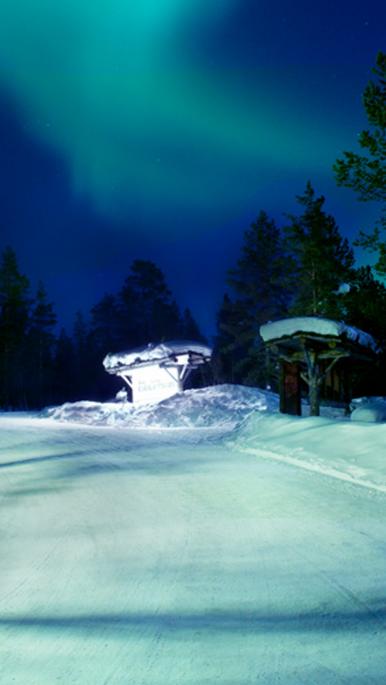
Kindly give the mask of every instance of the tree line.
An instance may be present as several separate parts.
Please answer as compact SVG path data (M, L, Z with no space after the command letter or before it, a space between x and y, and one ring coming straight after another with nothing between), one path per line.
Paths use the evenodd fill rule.
M287 223L281 228L262 210L245 234L240 258L227 275L228 290L218 314L215 361L217 377L228 382L259 386L276 385L276 360L265 347L259 333L260 326L267 322L291 316L321 316L344 321L373 335L384 352L379 362L385 370L386 332L386 287L374 276L370 267L355 267L354 252L347 239L343 238L333 216L324 211L325 198L317 195L310 182L303 193L297 198L300 208L299 214L287 216ZM374 367L372 385L374 392L386 392L384 374Z
M123 350L166 339L189 339L204 341L203 336L189 309L180 310L159 267L149 260L133 260L128 276L116 294L106 294L92 309L88 318L78 311L71 336L63 329L57 334L57 319L53 304L49 302L43 283L39 284L36 294L32 296L28 278L20 272L16 255L12 248L7 247L2 254L0 265L0 404L3 409L29 409L81 399L106 400L122 387L122 382L107 376L101 363L107 352Z
M372 387L375 393L385 394L386 346L386 288L369 267L356 267L353 250L347 239L343 238L333 216L325 211L325 197L317 195L310 182L298 199L299 213L287 216L285 224L281 229L263 210L245 232L240 257L227 276L228 290L218 311L212 374L205 382L234 383L277 388L277 360L265 347L259 335L259 327L268 321L290 316L317 315L345 321L373 335L383 351L378 367L373 369ZM86 317L81 312L77 313L71 336L63 329L57 334L57 317L42 282L32 297L28 278L20 272L14 251L9 247L4 250L0 263L0 407L8 409L28 409L82 399L106 400L122 387L122 381L107 376L101 363L106 353L169 339L205 340L190 310L180 310L159 267L151 261L137 259L133 261L128 275L118 292L105 294Z

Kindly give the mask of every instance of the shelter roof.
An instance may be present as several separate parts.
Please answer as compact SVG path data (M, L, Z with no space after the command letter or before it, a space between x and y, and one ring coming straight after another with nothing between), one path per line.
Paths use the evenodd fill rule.
M306 317L294 317L283 319L265 324L260 327L260 334L265 343L277 344L296 339L300 339L330 343L339 342L352 348L358 346L376 353L380 351L373 337L369 334L353 326L351 326L343 322L316 316L308 316Z

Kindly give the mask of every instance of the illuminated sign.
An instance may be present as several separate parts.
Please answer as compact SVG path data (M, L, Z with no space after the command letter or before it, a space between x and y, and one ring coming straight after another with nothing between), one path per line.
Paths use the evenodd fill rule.
M156 403L181 391L181 387L175 369L168 369L153 365L148 367L133 369L131 373L131 383L134 403Z
M116 353L109 353L103 361L104 367L108 373L116 375L123 379L130 387L132 392L132 401L136 404L144 404L157 403L177 393L182 392L184 383L191 372L199 366L210 361L212 351L209 347L201 343L192 341L170 341L157 344L150 343L143 347Z

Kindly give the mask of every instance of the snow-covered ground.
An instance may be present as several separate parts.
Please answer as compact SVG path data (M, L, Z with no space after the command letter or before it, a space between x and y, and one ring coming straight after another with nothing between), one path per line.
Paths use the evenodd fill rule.
M42 414L62 422L74 422L82 424L123 426L142 429L159 428L193 428L224 429L231 430L253 411L266 412L278 411L278 397L272 393L244 386L220 385L201 389L189 390L152 405L133 405L129 402L117 401L108 403L90 402L69 403L47 410Z
M89 412L88 405L68 407L38 415L0 415L0 684L51 685L58 682L85 685L251 685L257 683L277 685L382 684L386 683L386 532L386 425L325 418L293 418L277 415L277 398L252 389L223 387L189 392L168 401L168 408L150 407L130 424L121 402ZM120 410L120 419L110 417Z
M253 415L230 436L229 443L236 448L257 456L284 462L298 467L328 475L386 493L386 422L382 423L353 422L349 420L339 420L322 417L294 418L278 414L265 415Z

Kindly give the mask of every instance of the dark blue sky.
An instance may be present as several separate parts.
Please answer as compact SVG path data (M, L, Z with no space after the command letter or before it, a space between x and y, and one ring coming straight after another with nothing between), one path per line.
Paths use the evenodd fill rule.
M295 196L301 194L309 178L318 193L326 195L326 207L336 218L343 234L352 238L360 228L371 227L376 209L358 202L351 191L336 188L331 166L344 149L353 149L358 132L366 125L361 98L378 50L385 49L386 9L385 2L306 2L231 0L211 4L202 0L142 0L135 3L113 0L107 4L72 0L61 8L48 2L4 0L0 28L0 182L1 220L0 247L10 244L16 249L22 271L29 276L34 286L39 278L43 279L60 318L68 327L77 308L86 311L105 293L119 289L134 258L152 259L161 266L180 305L189 305L207 333L213 332L215 313L224 291L226 271L238 258L243 232L262 208L284 224L284 213L297 211Z

